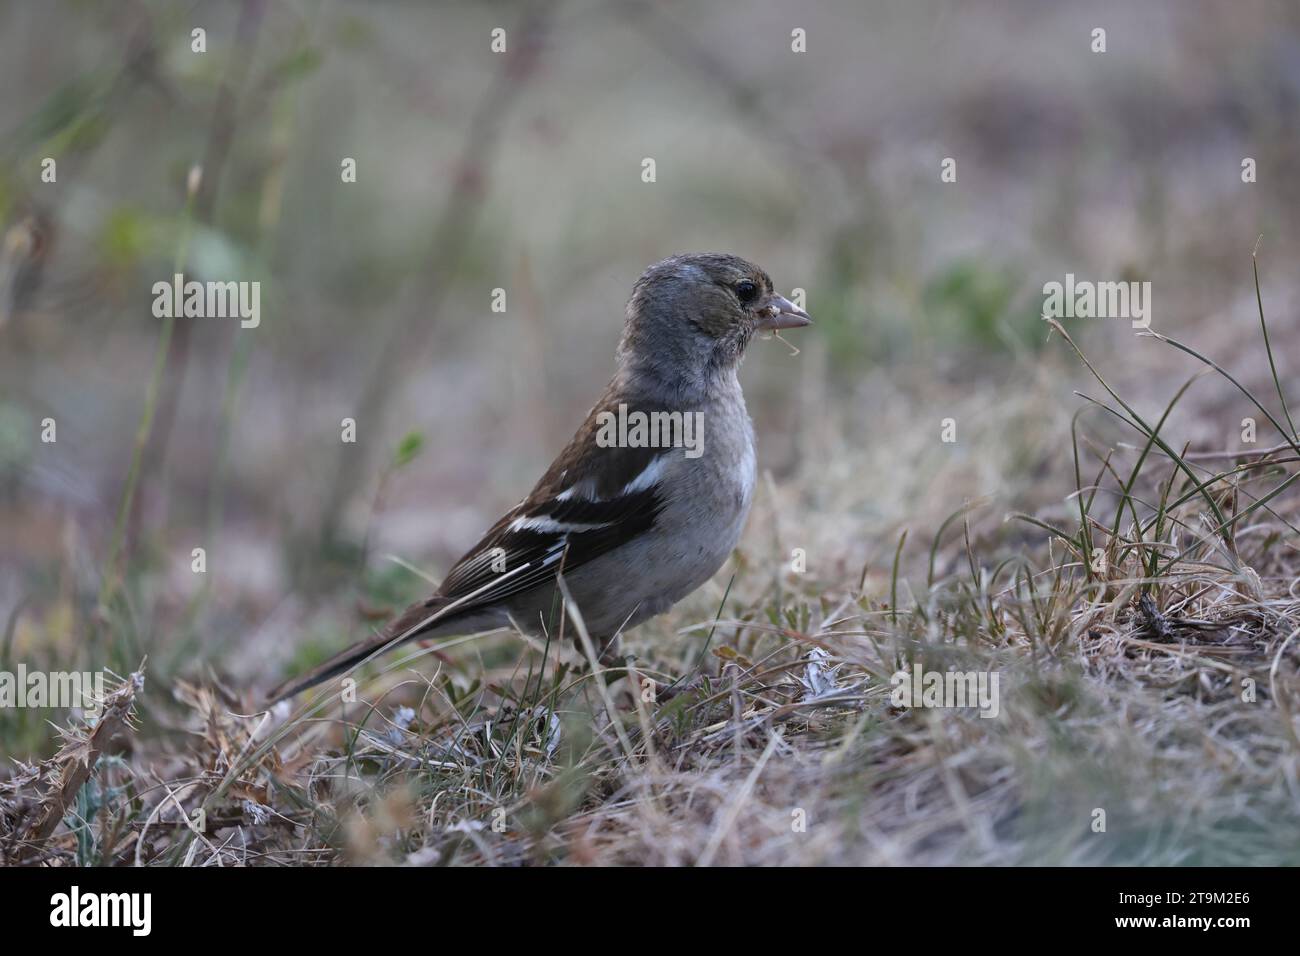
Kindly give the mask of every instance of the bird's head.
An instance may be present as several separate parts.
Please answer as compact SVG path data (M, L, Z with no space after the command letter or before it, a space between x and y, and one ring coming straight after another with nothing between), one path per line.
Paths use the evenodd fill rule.
M636 282L628 304L626 324L619 350L620 365L631 364L668 375L679 375L691 378L734 369L754 333L807 326L812 320L804 311L774 291L771 279L760 267L728 253L672 256L648 268Z

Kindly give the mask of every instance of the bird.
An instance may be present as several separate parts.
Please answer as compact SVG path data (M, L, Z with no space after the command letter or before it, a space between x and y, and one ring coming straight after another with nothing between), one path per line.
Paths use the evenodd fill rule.
M665 611L709 580L736 547L752 504L756 477L754 432L737 375L742 358L754 334L810 326L812 318L776 290L766 271L734 254L674 254L647 268L633 286L617 351L613 377L579 429L524 499L510 509L455 563L433 596L416 602L379 631L270 691L267 706L276 705L408 641L482 632L510 625L540 635L555 618L561 576L592 640L605 654L623 632Z

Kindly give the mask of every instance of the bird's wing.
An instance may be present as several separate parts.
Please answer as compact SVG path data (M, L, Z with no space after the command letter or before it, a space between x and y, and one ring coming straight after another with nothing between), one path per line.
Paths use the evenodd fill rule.
M575 496L531 498L498 522L451 570L430 606L464 600L457 608L457 613L488 605L533 588L551 578L562 568L568 573L651 529L663 505L663 494L656 480L663 463L663 455L649 460L642 473L648 477L643 485L630 484L608 499L586 499Z
M414 637L424 629L479 610L553 580L561 568L566 574L652 529L666 501L662 480L672 456L684 454L679 448L611 443L606 414L619 417L619 401L607 393L525 500L509 511L452 567L436 594L410 608L387 628L390 637ZM659 403L628 402L629 410L651 415L667 410Z
M526 499L501 518L451 569L438 591L426 601L414 603L376 635L345 650L307 674L286 683L271 694L272 701L282 700L351 668L367 658L413 639L433 628L447 624L554 579L562 569L566 574L652 529L666 501L662 480L672 456L684 454L680 448L601 444L601 411L609 410L605 401L593 409L587 420ZM663 410L637 405L639 411Z

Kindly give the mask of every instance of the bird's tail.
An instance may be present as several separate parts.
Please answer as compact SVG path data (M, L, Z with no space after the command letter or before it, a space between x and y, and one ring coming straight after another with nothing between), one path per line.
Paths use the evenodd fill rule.
M265 707L270 707L355 668L373 656L378 656L426 633L431 629L446 622L442 612L448 603L444 599L436 598L414 604L377 634L350 646L303 674L286 681L270 692Z

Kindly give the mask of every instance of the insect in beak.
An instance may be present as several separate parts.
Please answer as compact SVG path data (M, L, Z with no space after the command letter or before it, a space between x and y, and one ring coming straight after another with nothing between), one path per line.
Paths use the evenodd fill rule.
M774 294L768 298L766 306L758 312L759 317L756 326L758 330L771 331L803 327L812 324L812 319L807 313L782 296Z

